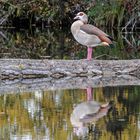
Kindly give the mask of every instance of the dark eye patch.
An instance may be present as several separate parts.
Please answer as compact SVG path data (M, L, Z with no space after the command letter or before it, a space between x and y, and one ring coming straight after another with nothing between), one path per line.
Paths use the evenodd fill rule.
M79 13L79 16L83 16L83 13Z

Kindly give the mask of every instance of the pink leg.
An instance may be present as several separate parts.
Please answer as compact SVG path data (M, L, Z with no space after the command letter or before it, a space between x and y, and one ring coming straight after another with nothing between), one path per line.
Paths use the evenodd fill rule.
M93 95L92 97L93 91L94 90L90 87L89 87L85 90L87 90L87 101L89 101L93 100Z
M88 47L87 54L87 60L91 60L92 58L92 48L90 47Z

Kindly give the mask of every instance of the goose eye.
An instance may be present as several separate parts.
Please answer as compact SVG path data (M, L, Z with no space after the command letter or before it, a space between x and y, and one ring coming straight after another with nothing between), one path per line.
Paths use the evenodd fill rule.
M83 13L79 13L79 16L83 16Z

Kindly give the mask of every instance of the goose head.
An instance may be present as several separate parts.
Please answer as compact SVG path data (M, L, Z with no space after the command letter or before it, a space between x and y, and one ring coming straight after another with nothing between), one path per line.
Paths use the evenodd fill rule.
M89 23L88 22L88 17L84 12L81 12L77 13L77 15L73 18L76 20L80 20L85 24Z

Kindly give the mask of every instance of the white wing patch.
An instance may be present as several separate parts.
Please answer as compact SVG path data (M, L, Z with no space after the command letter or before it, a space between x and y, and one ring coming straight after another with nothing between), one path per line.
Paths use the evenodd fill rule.
M80 32L84 33L88 34L87 33L80 29Z

